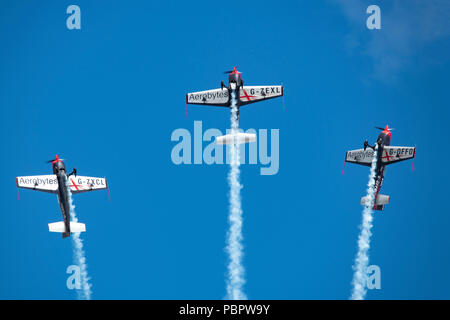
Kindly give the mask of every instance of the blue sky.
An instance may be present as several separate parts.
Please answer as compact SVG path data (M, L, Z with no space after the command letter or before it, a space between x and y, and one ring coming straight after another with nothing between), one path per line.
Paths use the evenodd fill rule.
M345 151L361 147L366 138L373 143L378 133L373 126L394 126L391 145L418 146L414 172L408 162L388 166L382 192L391 196L391 204L375 216L369 262L381 266L381 290L368 291L367 299L450 299L449 211L446 205L449 175L446 165L449 115L447 98L450 63L448 4L442 1L412 2L392 1L280 1L214 2L86 1L62 1L10 1L2 3L0 13L0 125L2 146L0 195L0 299L76 299L76 294L66 288L66 269L72 262L71 242L47 231L47 223L61 220L55 195L23 190L17 202L15 176L51 173L51 167L43 162L58 154L65 158L67 168L76 167L80 175L108 177L112 199L109 203L106 191L73 196L79 220L88 226L83 236L94 299L223 299L227 258L224 250L227 227L228 193L226 165L174 165L171 161L171 133L178 128L193 130L193 120L203 120L203 128L217 128L223 131L229 126L229 112L218 108L190 107L185 118L185 93L219 87L223 72L237 65L248 85L284 83L286 109L279 98L242 108L240 128L280 129L280 170L276 176L260 176L258 165L243 165L241 171L246 280L245 291L250 299L347 299L350 294L353 262L362 209L358 200L364 195L369 168L347 165L344 175L340 175ZM370 31L365 26L367 5L379 4L382 14L382 30ZM82 30L66 29L66 7L73 3L81 6Z

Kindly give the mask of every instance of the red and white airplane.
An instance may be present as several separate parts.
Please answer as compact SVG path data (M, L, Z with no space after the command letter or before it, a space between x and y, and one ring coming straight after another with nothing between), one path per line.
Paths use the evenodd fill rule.
M273 98L279 97L284 95L284 91L283 86L278 85L272 86L245 86L240 72L234 67L232 71L225 71L228 76L229 83L227 88L222 80L221 83L221 88L190 93L186 94L186 103L189 104L225 107L231 108L231 100L230 98L232 90L236 92L238 97L237 102L238 111L237 114L239 120L239 109L241 106Z
M239 117L240 107L246 105L257 102L278 97L284 96L284 89L282 85L266 86L244 86L244 82L239 71L238 72L235 66L232 71L226 71L229 82L227 88L222 80L221 83L221 88L203 91L188 93L186 95L186 104L217 106L231 108L232 98L231 100L232 93L236 93L237 119L239 122ZM254 134L240 133L238 139L243 143L256 141L256 137ZM231 143L234 139L233 135L225 135L227 136L217 137L216 143L225 144Z
M107 179L102 178L82 176L78 176L75 167L71 173L67 174L64 162L57 154L55 159L47 161L47 163L52 163L53 174L49 175L24 176L16 177L16 184L18 188L22 188L44 192L57 194L60 207L63 217L63 222L48 223L50 232L61 232L63 238L70 236L70 233L77 232L86 232L85 224L72 221L70 221L70 210L68 186L72 194L87 192L97 190L108 189Z
M373 210L383 210L385 205L389 202L391 196L379 194L384 177L385 167L390 164L410 159L414 159L416 151L416 147L408 147L390 146L391 132L388 126L384 128L376 127L378 129L382 130L378 137L376 144L377 144L377 162L375 180L375 196ZM365 140L363 149L347 151L345 158L345 162L350 162L370 167L374 156L375 145L373 146L369 145L367 140ZM365 205L369 200L365 197L361 197L361 205Z

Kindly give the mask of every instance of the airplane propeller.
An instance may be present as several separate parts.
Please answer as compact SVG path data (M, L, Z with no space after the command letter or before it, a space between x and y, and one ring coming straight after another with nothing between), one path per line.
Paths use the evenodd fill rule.
M243 73L237 70L232 70L230 71L226 71L222 72L225 74L229 74L233 72L234 71L239 72L237 73L241 74Z
M64 161L66 159L62 159L57 156L53 159L49 160L48 160L44 163L51 163L56 160L58 160L56 159L60 160Z
M385 128L375 126L375 128L383 131L387 128ZM388 126L388 131L392 131L396 129L394 128L389 128Z

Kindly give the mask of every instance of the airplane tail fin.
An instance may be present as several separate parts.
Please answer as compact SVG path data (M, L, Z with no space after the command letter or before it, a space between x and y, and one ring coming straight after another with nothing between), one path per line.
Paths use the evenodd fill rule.
M66 231L65 225L63 221L60 222L50 223L48 225L50 233L51 232L56 232L63 233L63 237L66 237L70 235L70 233ZM70 222L70 231L71 233L78 232L85 232L86 230L85 224L76 222Z
M235 140L237 144L243 144L252 142L256 142L256 135L251 133L239 133L235 134L229 134L222 136L217 137L216 139L216 143L220 145L229 144L233 144Z
M378 210L380 211L384 210L384 206L389 203L390 197L391 196L380 194L378 194L376 201L374 204L374 210ZM361 205L366 205L368 198L366 197L362 197L361 200Z

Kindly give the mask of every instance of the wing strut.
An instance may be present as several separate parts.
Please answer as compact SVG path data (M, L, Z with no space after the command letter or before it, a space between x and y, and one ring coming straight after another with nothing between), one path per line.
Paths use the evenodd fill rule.
M341 175L343 175L346 161L345 160L347 159L345 159L343 165Z
M110 202L111 201L110 192L108 183L106 179L105 179L107 187L108 192L108 196Z

